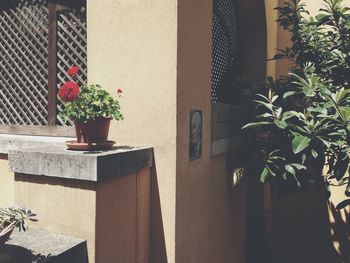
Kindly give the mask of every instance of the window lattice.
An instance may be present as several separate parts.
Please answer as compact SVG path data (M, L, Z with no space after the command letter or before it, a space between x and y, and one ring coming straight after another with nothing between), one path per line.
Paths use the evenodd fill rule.
M43 1L22 1L14 7L0 10L0 101L1 105L0 110L0 124L39 125L47 125L47 90L48 68L48 9Z
M214 5L212 41L212 80L211 97L213 103L219 102L223 100L223 90L229 88L230 82L229 84L230 75L235 68L238 61L239 40L238 31L238 12L236 4L234 0L215 0Z
M80 68L80 72L78 80L79 84L85 83L87 79L87 37L85 8L65 9L57 13L57 30L56 34L57 40L57 65L50 65L48 60L49 54L49 38L48 3L44 0L15 0L4 3L0 2L0 125L48 125L48 67L56 66L57 76L57 88L69 78L65 71L74 64ZM57 125L69 125L72 123L65 123L57 117ZM62 109L62 104L58 101L57 112Z
M78 84L82 85L87 82L87 28L85 7L80 10L66 10L59 13L58 18L57 52L57 79L58 83L57 88L68 79L67 70L70 66L75 65L79 66L80 70L78 76ZM63 105L60 101L57 106L58 112L61 110ZM58 119L59 125L66 125L59 117ZM68 124L72 124L70 121Z

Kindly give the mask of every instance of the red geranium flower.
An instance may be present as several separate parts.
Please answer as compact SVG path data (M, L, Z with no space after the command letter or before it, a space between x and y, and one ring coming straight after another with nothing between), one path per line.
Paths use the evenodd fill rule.
M77 74L79 70L79 67L75 66L73 66L67 70L67 74L71 76L73 76Z
M123 91L120 87L119 89L118 87L117 92L119 94L123 93Z
M61 86L58 92L58 95L60 99L64 102L68 102L73 101L77 98L80 92L80 90L78 84L74 82L68 81Z

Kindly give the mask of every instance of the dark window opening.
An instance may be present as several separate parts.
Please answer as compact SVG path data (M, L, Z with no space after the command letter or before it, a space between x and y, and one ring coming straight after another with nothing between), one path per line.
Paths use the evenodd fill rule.
M232 86L238 75L239 44L239 24L237 4L234 0L214 0L213 13L212 52L212 80L211 95L212 103L232 103Z

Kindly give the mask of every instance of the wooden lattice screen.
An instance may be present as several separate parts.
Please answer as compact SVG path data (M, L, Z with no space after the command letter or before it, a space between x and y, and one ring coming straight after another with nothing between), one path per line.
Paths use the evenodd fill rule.
M78 65L80 69L78 77L78 82L80 85L87 82L87 36L86 17L85 10L83 7L82 10L70 9L64 10L59 13L57 21L58 22L57 49L57 88L59 88L60 84L66 81L68 77L66 73L67 68L73 65ZM67 125L62 120L58 119L59 125ZM62 109L62 104L58 102L58 111Z
M85 7L81 6L73 8L51 3L44 0L12 0L10 4L0 3L0 130L5 126L17 126L26 125L43 127L47 125L52 126L66 126L72 124L63 122L57 117L57 113L61 110L62 106L56 99L58 87L67 79L66 70L73 65L81 67L80 84L87 81L87 54L86 49L87 36Z
M1 103L0 114L0 124L38 125L47 125L47 106L48 101L47 96L48 90L47 86L48 72L48 9L44 4L40 5L23 5L1 11L0 16L0 96Z

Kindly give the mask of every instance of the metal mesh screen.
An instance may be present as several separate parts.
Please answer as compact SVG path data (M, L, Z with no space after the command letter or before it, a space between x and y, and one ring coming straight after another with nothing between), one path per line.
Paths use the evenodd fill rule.
M69 78L66 71L69 67L74 65L79 66L80 70L78 77L78 84L82 85L82 84L87 82L87 32L86 11L85 7L78 10L74 9L66 10L59 13L58 18L57 52L57 73L58 87ZM58 118L59 125L71 125L71 122L65 123L60 119ZM62 108L62 104L60 101L57 106L59 112Z
M45 1L21 1L16 6L7 8L1 8L0 13L0 109L0 124L39 125L47 125L47 89L48 67L48 11Z
M237 67L239 46L238 21L238 13L237 6L234 0L214 0L213 16L212 49L212 82L211 97L213 103L219 102L223 102L224 100L225 89L229 89L230 81L234 72Z

